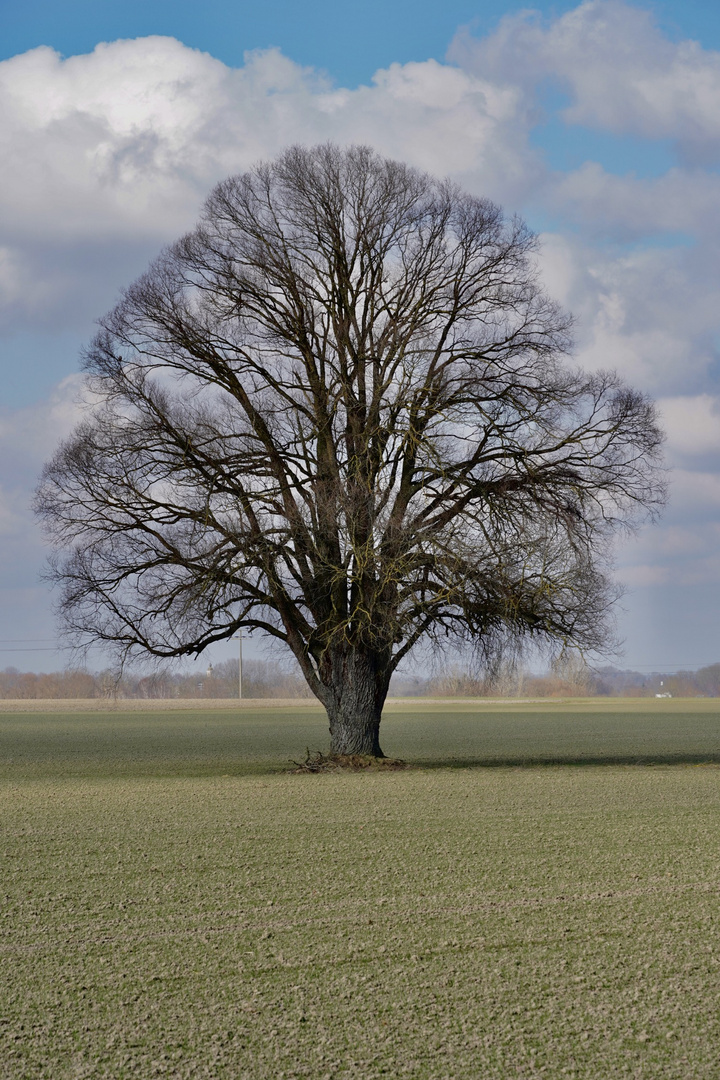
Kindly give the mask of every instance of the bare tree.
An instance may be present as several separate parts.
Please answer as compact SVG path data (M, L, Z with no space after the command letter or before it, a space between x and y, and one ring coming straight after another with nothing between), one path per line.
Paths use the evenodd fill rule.
M651 403L610 373L586 374L566 366L570 320L542 293L533 261L534 237L519 219L506 219L498 207L363 147L292 148L275 161L220 183L206 203L200 226L164 253L104 320L86 359L90 382L101 403L45 468L36 504L59 550L51 572L61 587L60 614L72 639L165 658L194 654L242 629L262 632L287 644L329 716L332 752L380 755L379 725L392 671L422 639L472 638L488 658L510 640L595 648L603 645L614 590L607 571L608 540L662 503L657 462L661 438Z

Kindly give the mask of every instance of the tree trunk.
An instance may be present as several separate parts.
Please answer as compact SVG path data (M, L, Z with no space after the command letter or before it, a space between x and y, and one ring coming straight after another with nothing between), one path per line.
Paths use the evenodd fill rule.
M334 656L331 665L331 682L327 689L325 704L330 724L330 753L346 755L354 754L384 757L379 742L379 729L382 711L390 681L378 655L359 653L351 649L346 653Z

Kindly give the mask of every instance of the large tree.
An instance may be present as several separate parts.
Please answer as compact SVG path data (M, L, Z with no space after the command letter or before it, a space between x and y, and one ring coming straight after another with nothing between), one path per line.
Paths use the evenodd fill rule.
M85 359L90 385L98 403L45 469L36 503L60 552L53 563L62 620L72 639L165 658L193 655L241 630L260 631L288 646L329 716L332 752L378 754L381 713L394 668L423 640L471 639L489 658L510 641L595 649L603 645L614 590L607 570L608 540L658 506L663 496L657 465L661 439L651 402L608 372L587 374L568 366L569 320L541 290L534 260L535 239L522 222L492 204L363 147L297 147L217 186L207 201L199 226L160 256L105 319Z

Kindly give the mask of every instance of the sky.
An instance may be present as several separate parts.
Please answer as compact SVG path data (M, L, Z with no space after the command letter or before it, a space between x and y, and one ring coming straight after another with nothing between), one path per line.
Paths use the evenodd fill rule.
M672 670L720 661L720 50L720 6L694 0L640 4L609 0L537 5L532 9L499 0L320 2L206 0L203 5L174 0L0 3L0 145L3 163L0 212L0 667L55 671L67 662L56 636L51 594L41 575L47 553L29 507L41 464L82 415L80 357L98 319L161 249L192 226L213 183L297 142L369 143L381 152L443 176L524 216L541 239L540 270L548 291L576 316L576 362L586 368L617 368L628 382L657 398L666 430L671 500L661 521L617 548L617 577L627 587L618 621L624 651L615 662L645 670ZM230 643L209 653L213 663L234 653Z

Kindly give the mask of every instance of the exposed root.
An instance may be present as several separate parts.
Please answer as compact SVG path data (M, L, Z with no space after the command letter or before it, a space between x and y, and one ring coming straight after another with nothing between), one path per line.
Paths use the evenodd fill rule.
M320 751L311 752L307 748L305 761L301 763L293 761L295 767L291 772L296 774L307 773L372 770L377 771L388 771L408 769L407 763L398 759L357 754L325 754Z

